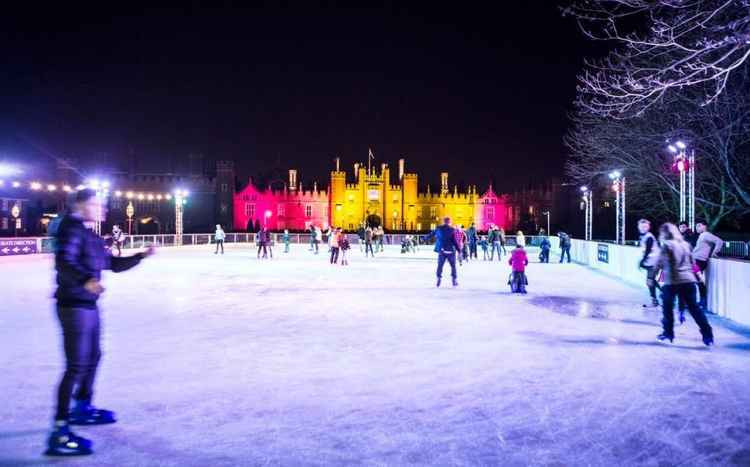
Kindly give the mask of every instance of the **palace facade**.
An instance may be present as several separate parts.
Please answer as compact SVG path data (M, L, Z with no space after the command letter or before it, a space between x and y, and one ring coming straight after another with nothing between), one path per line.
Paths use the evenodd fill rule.
M347 180L347 173L341 170L337 159L335 170L331 172L329 186L325 189L319 189L316 184L312 190L303 190L298 183L296 170L289 170L289 179L282 190L260 189L251 182L234 196L234 230L245 230L254 225L266 225L273 230L305 230L315 225L325 228L330 225L352 231L364 224L379 225L390 231L424 231L434 229L443 217L450 216L455 224L467 227L473 223L481 230L485 230L491 225L497 225L509 230L513 212L506 195L496 195L491 186L480 194L474 185L465 192L459 193L457 185L450 191L447 172L441 173L441 185L439 193L431 193L429 187L423 194L418 191L418 174L405 173L405 162L402 158L399 162L397 183L392 183L390 169L386 163L373 170L355 164L352 182Z

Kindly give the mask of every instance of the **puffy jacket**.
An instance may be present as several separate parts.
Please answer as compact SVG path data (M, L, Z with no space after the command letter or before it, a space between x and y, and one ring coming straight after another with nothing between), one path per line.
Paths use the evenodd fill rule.
M668 240L664 244L660 251L656 264L664 271L663 278L666 285L689 283L693 283L697 281L693 268L693 258L690 249L690 244L684 241Z
M435 229L428 237L434 237L436 241L434 249L435 252L453 253L461 248L457 242L455 234L455 229L449 225L443 224Z
M541 242L540 244L540 248L543 250L547 250L551 249L551 243L547 236L543 237Z
M651 267L655 265L659 256L660 249L655 237L651 232L647 232L641 235L640 240L640 244L642 252L642 258L640 264L641 267Z
M524 272L527 264L528 266L528 260L526 252L523 248L514 248L512 252L509 261L510 266L511 264L513 272Z
M57 289L55 295L59 306L74 307L94 308L100 295L90 293L84 288L84 284L91 279L100 280L102 270L109 269L115 272L120 272L130 269L139 263L144 255L139 253L129 257L113 257L105 251L104 240L89 229L85 227L81 219L73 215L67 215L61 222L57 231L57 247L55 255L55 262Z
M220 229L217 229L215 232L215 239L216 241L225 240L226 236L224 231Z
M702 233L698 236L697 243L693 251L693 257L697 260L708 261L709 258L717 255L721 250L723 246L723 241L715 235L707 231Z

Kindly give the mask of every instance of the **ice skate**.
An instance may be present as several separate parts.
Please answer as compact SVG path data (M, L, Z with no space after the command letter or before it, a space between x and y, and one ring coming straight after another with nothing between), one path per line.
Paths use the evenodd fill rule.
M714 345L714 340L712 335L706 336L704 335L702 339L704 344L709 347L713 345Z
M92 425L111 424L117 422L116 417L114 412L102 409L98 409L90 404L90 401L86 400L80 400L76 402L75 406L70 415L69 422L72 425Z
M658 334L657 339L660 341L664 341L669 340L670 343L672 343L674 338L674 336L670 336L666 334L663 333L659 335Z
M685 314L684 310L680 310L679 313L679 320L680 324L686 323L685 322Z
M651 304L643 304L643 307L646 308L658 308L660 305L657 299L655 298L653 298Z
M48 438L47 449L44 454L48 456L74 456L89 455L93 453L92 448L92 441L78 436L71 431L67 422L63 421L56 421L55 428Z
M441 278L439 277L438 276L437 281L436 287L438 287L439 288L441 284Z
M452 285L453 287L457 287L458 285L458 283L456 279L453 279L452 281Z

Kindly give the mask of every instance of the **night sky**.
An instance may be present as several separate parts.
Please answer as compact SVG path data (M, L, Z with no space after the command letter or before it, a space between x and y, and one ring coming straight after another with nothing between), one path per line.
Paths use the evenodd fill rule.
M420 173L422 182L438 183L440 169L451 171L451 183L476 183L483 187L492 177L503 191L561 176L566 151L562 141L581 63L592 47L571 20L562 18L554 1L500 2L496 7L437 9L434 3L371 9L318 8L314 9L200 9L158 10L128 7L109 11L110 6L50 9L40 5L33 11L16 11L0 20L1 100L0 159L34 161L34 146L47 148L54 155L75 157L82 171L128 167L128 154L135 154L139 170L186 170L187 153L202 153L209 159L235 159L241 179L275 166L300 168L302 181L327 183L334 156L340 156L348 171L355 160L366 162L368 145L372 147L378 162L389 162L395 170L396 160L403 154L410 170Z

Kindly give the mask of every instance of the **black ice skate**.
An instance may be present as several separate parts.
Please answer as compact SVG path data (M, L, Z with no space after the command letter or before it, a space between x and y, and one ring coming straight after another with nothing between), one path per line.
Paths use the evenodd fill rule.
M441 283L441 278L439 277L438 276L437 281L436 287L440 287Z
M48 456L74 456L89 455L93 453L91 441L76 435L71 431L67 422L63 421L56 421L54 429L48 439L48 447L44 454Z
M80 400L76 402L75 406L70 415L69 422L72 425L92 425L111 424L117 422L116 417L114 412L102 409L98 409L91 405L89 400Z
M712 335L706 336L704 335L702 341L703 339L703 343L707 346L711 346L714 344L714 340Z
M453 279L452 281L452 285L453 287L457 287L458 285L458 283L456 279Z
M651 304L643 304L643 307L646 308L658 308L660 305L657 299L655 298L653 298Z
M674 336L671 336L663 333L659 335L658 334L657 339L660 341L664 341L669 340L670 343L672 343L674 338Z

